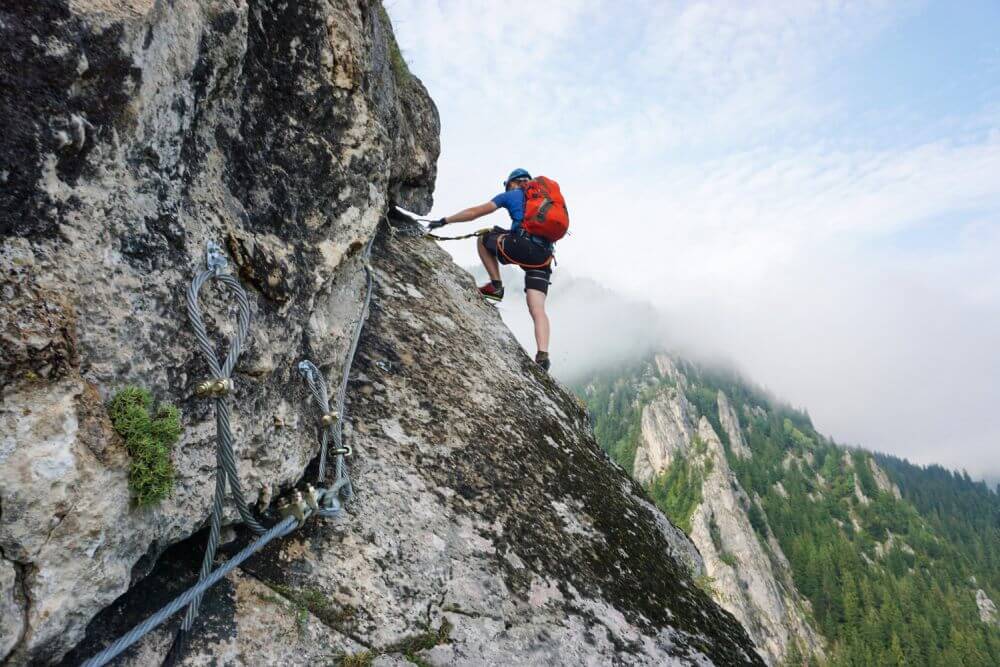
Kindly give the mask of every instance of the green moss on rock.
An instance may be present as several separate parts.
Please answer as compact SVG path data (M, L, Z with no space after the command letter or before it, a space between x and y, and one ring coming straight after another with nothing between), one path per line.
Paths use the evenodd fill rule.
M161 405L154 410L152 395L147 390L133 386L129 386L117 392L110 402L108 410L114 428L124 440L126 448L132 459L129 471L129 485L136 506L143 508L157 504L169 495L173 488L175 473L171 457L171 449L181 435L181 413L175 406Z
M382 20L387 29L387 41L390 53L389 54L395 80L397 84L403 84L412 76L394 35L391 28L392 24L391 20L383 5L379 4L379 8Z

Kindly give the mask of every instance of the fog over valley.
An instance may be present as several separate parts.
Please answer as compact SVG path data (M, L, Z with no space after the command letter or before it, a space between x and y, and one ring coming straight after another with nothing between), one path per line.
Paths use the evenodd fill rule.
M695 361L737 369L748 381L766 388L780 400L808 412L819 430L843 444L885 452L925 465L936 463L996 482L1000 475L1000 458L995 443L1000 442L1000 415L992 408L993 380L1000 371L989 340L1000 340L1000 326L994 321L994 337L971 338L966 345L934 350L936 336L947 334L962 339L962 308L938 294L939 321L876 301L892 288L871 286L873 303L850 304L851 285L829 292L840 300L826 302L826 309L817 310L806 300L789 299L794 287L771 295L776 302L802 303L802 310L785 309L783 321L745 313L737 326L708 304L685 303L659 309L638 297L629 297L587 279L562 271L555 273L548 303L553 326L553 374L571 383L596 370L621 365L656 350L669 350ZM521 271L504 268L509 294L497 309L527 350L533 350L532 323L523 304ZM912 332L906 337L888 334L902 329ZM837 319L823 316L831 311L839 313ZM479 268L473 272L479 280L483 274Z

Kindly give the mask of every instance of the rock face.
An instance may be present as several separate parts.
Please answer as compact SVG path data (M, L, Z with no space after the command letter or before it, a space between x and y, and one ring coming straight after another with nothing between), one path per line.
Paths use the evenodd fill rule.
M727 436L731 447L735 455L742 458L752 458L752 453L743 435L738 416L730 404L724 392L719 391L717 395L717 399L720 423Z
M294 655L329 660L332 655L383 651L396 656L407 639L435 634L419 658L438 665L526 664L533 665L716 663L741 665L758 659L742 628L694 586L690 569L702 566L689 540L645 500L639 487L620 469L609 464L590 433L586 415L577 402L531 362L503 324L496 310L478 299L473 281L429 241L387 234L380 235L372 261L377 275L376 305L365 329L348 394L349 440L356 449L352 476L358 495L343 523L313 522L253 562L208 604L220 611L194 641L186 664L277 664ZM275 633L275 641L261 647L259 628L288 628L297 602L314 595L323 605L308 604L302 633ZM133 665L156 663L167 649L169 630L150 637L129 659ZM254 589L268 602L249 619L239 611ZM313 633L314 623L325 625L320 643ZM436 638L443 626L448 641Z
M885 491L891 493L897 500L902 497L899 487L891 481L885 471L872 459L868 459L868 464L871 471L877 487L881 491Z
M358 453L353 463L357 498L343 524L313 523L258 557L209 596L186 663L297 664L367 650L392 658L417 652L433 664L755 663L758 659L742 627L691 583L703 566L693 545L642 497L640 488L603 457L575 400L533 367L492 309L478 302L471 280L430 243L396 235L382 220L391 203L424 212L430 207L438 148L438 116L424 88L406 71L380 4L374 0L281 2L268 0L42 0L0 8L0 119L0 232L5 236L0 256L0 659L15 665L55 663L83 639L64 661L75 664L189 584L197 565L172 556L208 517L215 459L215 417L194 389L209 374L185 319L184 293L211 240L222 243L250 297L252 331L233 376L232 420L239 474L251 502L296 482L317 452L315 415L294 365L305 356L318 364L332 385L343 370L351 325L361 312L361 249L375 234L378 290L350 389L348 434ZM184 432L172 456L177 475L172 495L150 510L135 509L128 486L129 456L104 407L117 388L137 384L182 410ZM206 288L201 301L209 333L220 345L234 330L235 305L224 293ZM147 665L165 655L172 626L149 636L127 659Z
M994 624L998 623L997 614L997 609L995 604L988 596L983 589L976 589L976 603L978 608L981 621L987 624Z
M438 150L437 111L419 82L394 63L392 35L378 2L147 1L45 0L5 4L0 11L0 123L0 233L5 237L0 255L0 392L0 603L4 608L0 656L14 662L55 660L79 640L90 617L127 589L165 547L200 528L210 506L214 424L209 405L193 396L195 387L208 373L187 324L183 294L193 274L203 268L207 240L225 246L248 290L253 312L252 335L234 376L239 398L233 405L241 475L252 501L264 485L277 487L297 481L318 447L311 423L299 425L301 382L293 365L305 356L333 370L343 364L348 326L360 305L359 247L371 236L390 201L418 210L429 208ZM126 383L143 386L183 411L185 432L175 452L176 487L170 499L148 511L132 510L127 482L128 456L108 420L103 403ZM219 340L232 331L233 302L206 288L202 303L211 336ZM288 428L274 428L275 416L287 418Z
M693 421L694 417L693 408L683 397L683 392L675 387L666 390L665 399L654 401L642 411L642 437L643 446L637 449L633 477L642 484L648 483L654 476L667 468L676 454L686 452L694 433Z
M795 588L787 560L773 535L762 541L750 523L749 513L753 500L744 492L728 464L722 442L708 419L700 416L679 387L686 387L686 381L679 381L677 366L657 357L659 371L675 386L666 386L644 407L642 415L642 440L636 453L634 477L645 483L663 472L679 457L684 457L694 474L700 477L701 499L692 512L690 536L701 554L715 599L736 617L747 630L760 653L771 664L781 664L794 645L805 655L822 655L822 640L809 624L802 610L805 603ZM719 392L719 420L728 436L734 454L739 457L753 456L743 438L736 415L724 394Z

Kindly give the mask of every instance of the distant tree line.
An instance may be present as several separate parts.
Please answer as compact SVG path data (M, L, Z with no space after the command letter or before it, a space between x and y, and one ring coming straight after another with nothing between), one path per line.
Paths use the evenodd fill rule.
M981 622L974 593L980 587L994 600L1000 601L1000 497L983 483L938 466L920 467L895 457L842 447L815 431L807 413L781 404L763 390L743 382L734 372L681 364L689 382L684 395L713 426L725 446L728 461L743 489L761 504L751 503L749 519L766 549L769 528L790 562L793 580L812 608L805 611L829 643L825 662L802 654L796 646L787 663L833 666L918 665L972 667L1000 665L1000 628ZM597 439L615 461L631 472L641 436L641 410L662 387L649 361L602 373L575 388L588 404ZM702 472L683 455L647 487L651 497L679 527L690 532L690 515L701 501ZM745 459L734 456L718 417L717 391L723 390L740 416L742 429L753 455ZM879 488L868 461L874 459L900 489L902 498Z

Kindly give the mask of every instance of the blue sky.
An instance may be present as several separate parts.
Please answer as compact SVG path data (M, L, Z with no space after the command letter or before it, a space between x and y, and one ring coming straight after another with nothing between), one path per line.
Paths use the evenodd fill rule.
M445 215L493 196L509 168L521 166L559 179L570 205L574 235L561 244L553 299L558 298L558 272L591 278L630 297L649 300L664 314L673 344L734 360L747 374L811 413L819 427L842 441L994 475L1000 474L1000 350L1000 106L1000 2L854 2L843 0L740 2L606 2L595 0L510 3L387 0L398 38L411 70L425 82L442 115L442 146L435 214ZM554 325L553 356L559 367L559 341L577 334ZM476 262L472 247L448 248L462 265Z

